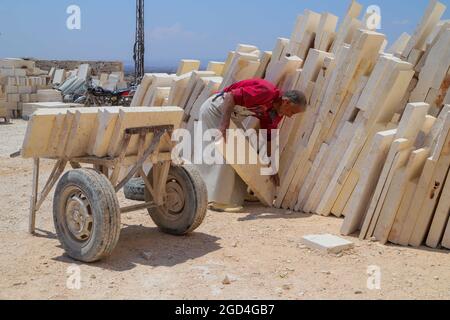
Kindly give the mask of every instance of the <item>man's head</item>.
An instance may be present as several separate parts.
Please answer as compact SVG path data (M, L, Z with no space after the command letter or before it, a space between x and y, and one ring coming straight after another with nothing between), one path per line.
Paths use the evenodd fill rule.
M301 113L306 111L307 104L307 100L304 94L297 90L293 90L283 93L282 100L279 112L282 116L285 116L290 118L297 114Z

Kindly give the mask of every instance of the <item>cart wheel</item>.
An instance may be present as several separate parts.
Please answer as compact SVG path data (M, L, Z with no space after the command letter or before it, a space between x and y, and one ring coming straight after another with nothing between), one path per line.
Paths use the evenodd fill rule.
M55 191L53 207L54 223L59 240L68 255L76 260L89 263L97 261L109 256L115 248L120 235L120 207L113 186L105 176L92 169L78 169L67 172L60 180Z
M170 167L166 188L167 193L164 206L156 208L152 208L148 209L153 221L163 232L174 235L184 235L192 232L201 225L205 217L207 210L207 191L206 186L199 172L191 165ZM147 202L152 201L150 193L145 188L145 198ZM153 169L149 174L149 179L153 178Z
M140 201L144 202L145 200L145 184L142 178L132 178L124 187L124 194L126 199L136 201Z

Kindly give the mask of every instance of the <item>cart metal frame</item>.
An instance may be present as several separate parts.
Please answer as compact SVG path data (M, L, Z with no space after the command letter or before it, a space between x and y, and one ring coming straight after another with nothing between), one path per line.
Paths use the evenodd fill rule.
M74 158L48 159L56 161L52 171L41 192L39 192L40 158L35 158L33 165L33 175L32 190L29 221L29 234L35 234L36 214L64 172L68 163L74 169L80 169L84 165L93 165L93 168L107 177L111 182L117 194L133 177L139 176L143 179L146 188L153 200L145 203L121 208L121 214L152 208L165 206L164 205L167 200L166 193L166 183L171 165L174 164L180 165L182 161L172 161L172 156L171 152L160 152L160 147L164 139L173 146L171 140L171 136L174 129L172 125L154 126L126 129L122 139L117 157L108 157L102 158L91 156ZM133 136L138 136L138 152L137 156L127 156L127 151L131 140ZM144 166L149 160L153 165L153 181L151 182L144 170ZM124 167L128 167L133 167L123 179L119 181L121 171ZM153 136L149 147L145 148L145 143L149 135ZM16 157L20 156L20 152L11 155L11 157Z

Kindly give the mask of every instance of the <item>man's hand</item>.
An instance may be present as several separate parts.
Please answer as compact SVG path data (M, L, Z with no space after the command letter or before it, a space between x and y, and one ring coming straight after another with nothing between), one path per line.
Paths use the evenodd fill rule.
M280 179L279 174L274 174L276 175L271 176L271 179L273 183L274 183L276 187L280 187L281 183L280 185Z
M223 123L220 127L219 129L222 135L222 139L223 137L225 144L227 141L227 130L228 130L230 126L230 122L226 123Z

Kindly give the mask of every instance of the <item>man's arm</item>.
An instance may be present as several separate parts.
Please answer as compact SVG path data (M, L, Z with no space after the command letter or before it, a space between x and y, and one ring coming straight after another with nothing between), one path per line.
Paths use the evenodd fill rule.
M280 187L281 184L279 174L277 173L271 177L272 182L274 183L276 187ZM272 142L273 141L269 140L267 142L267 155L270 159L272 156Z
M231 117L235 107L235 103L233 95L230 93L226 93L224 97L223 110L223 114L220 128L218 129L220 130L225 141L226 141L226 132L229 128L230 127Z

